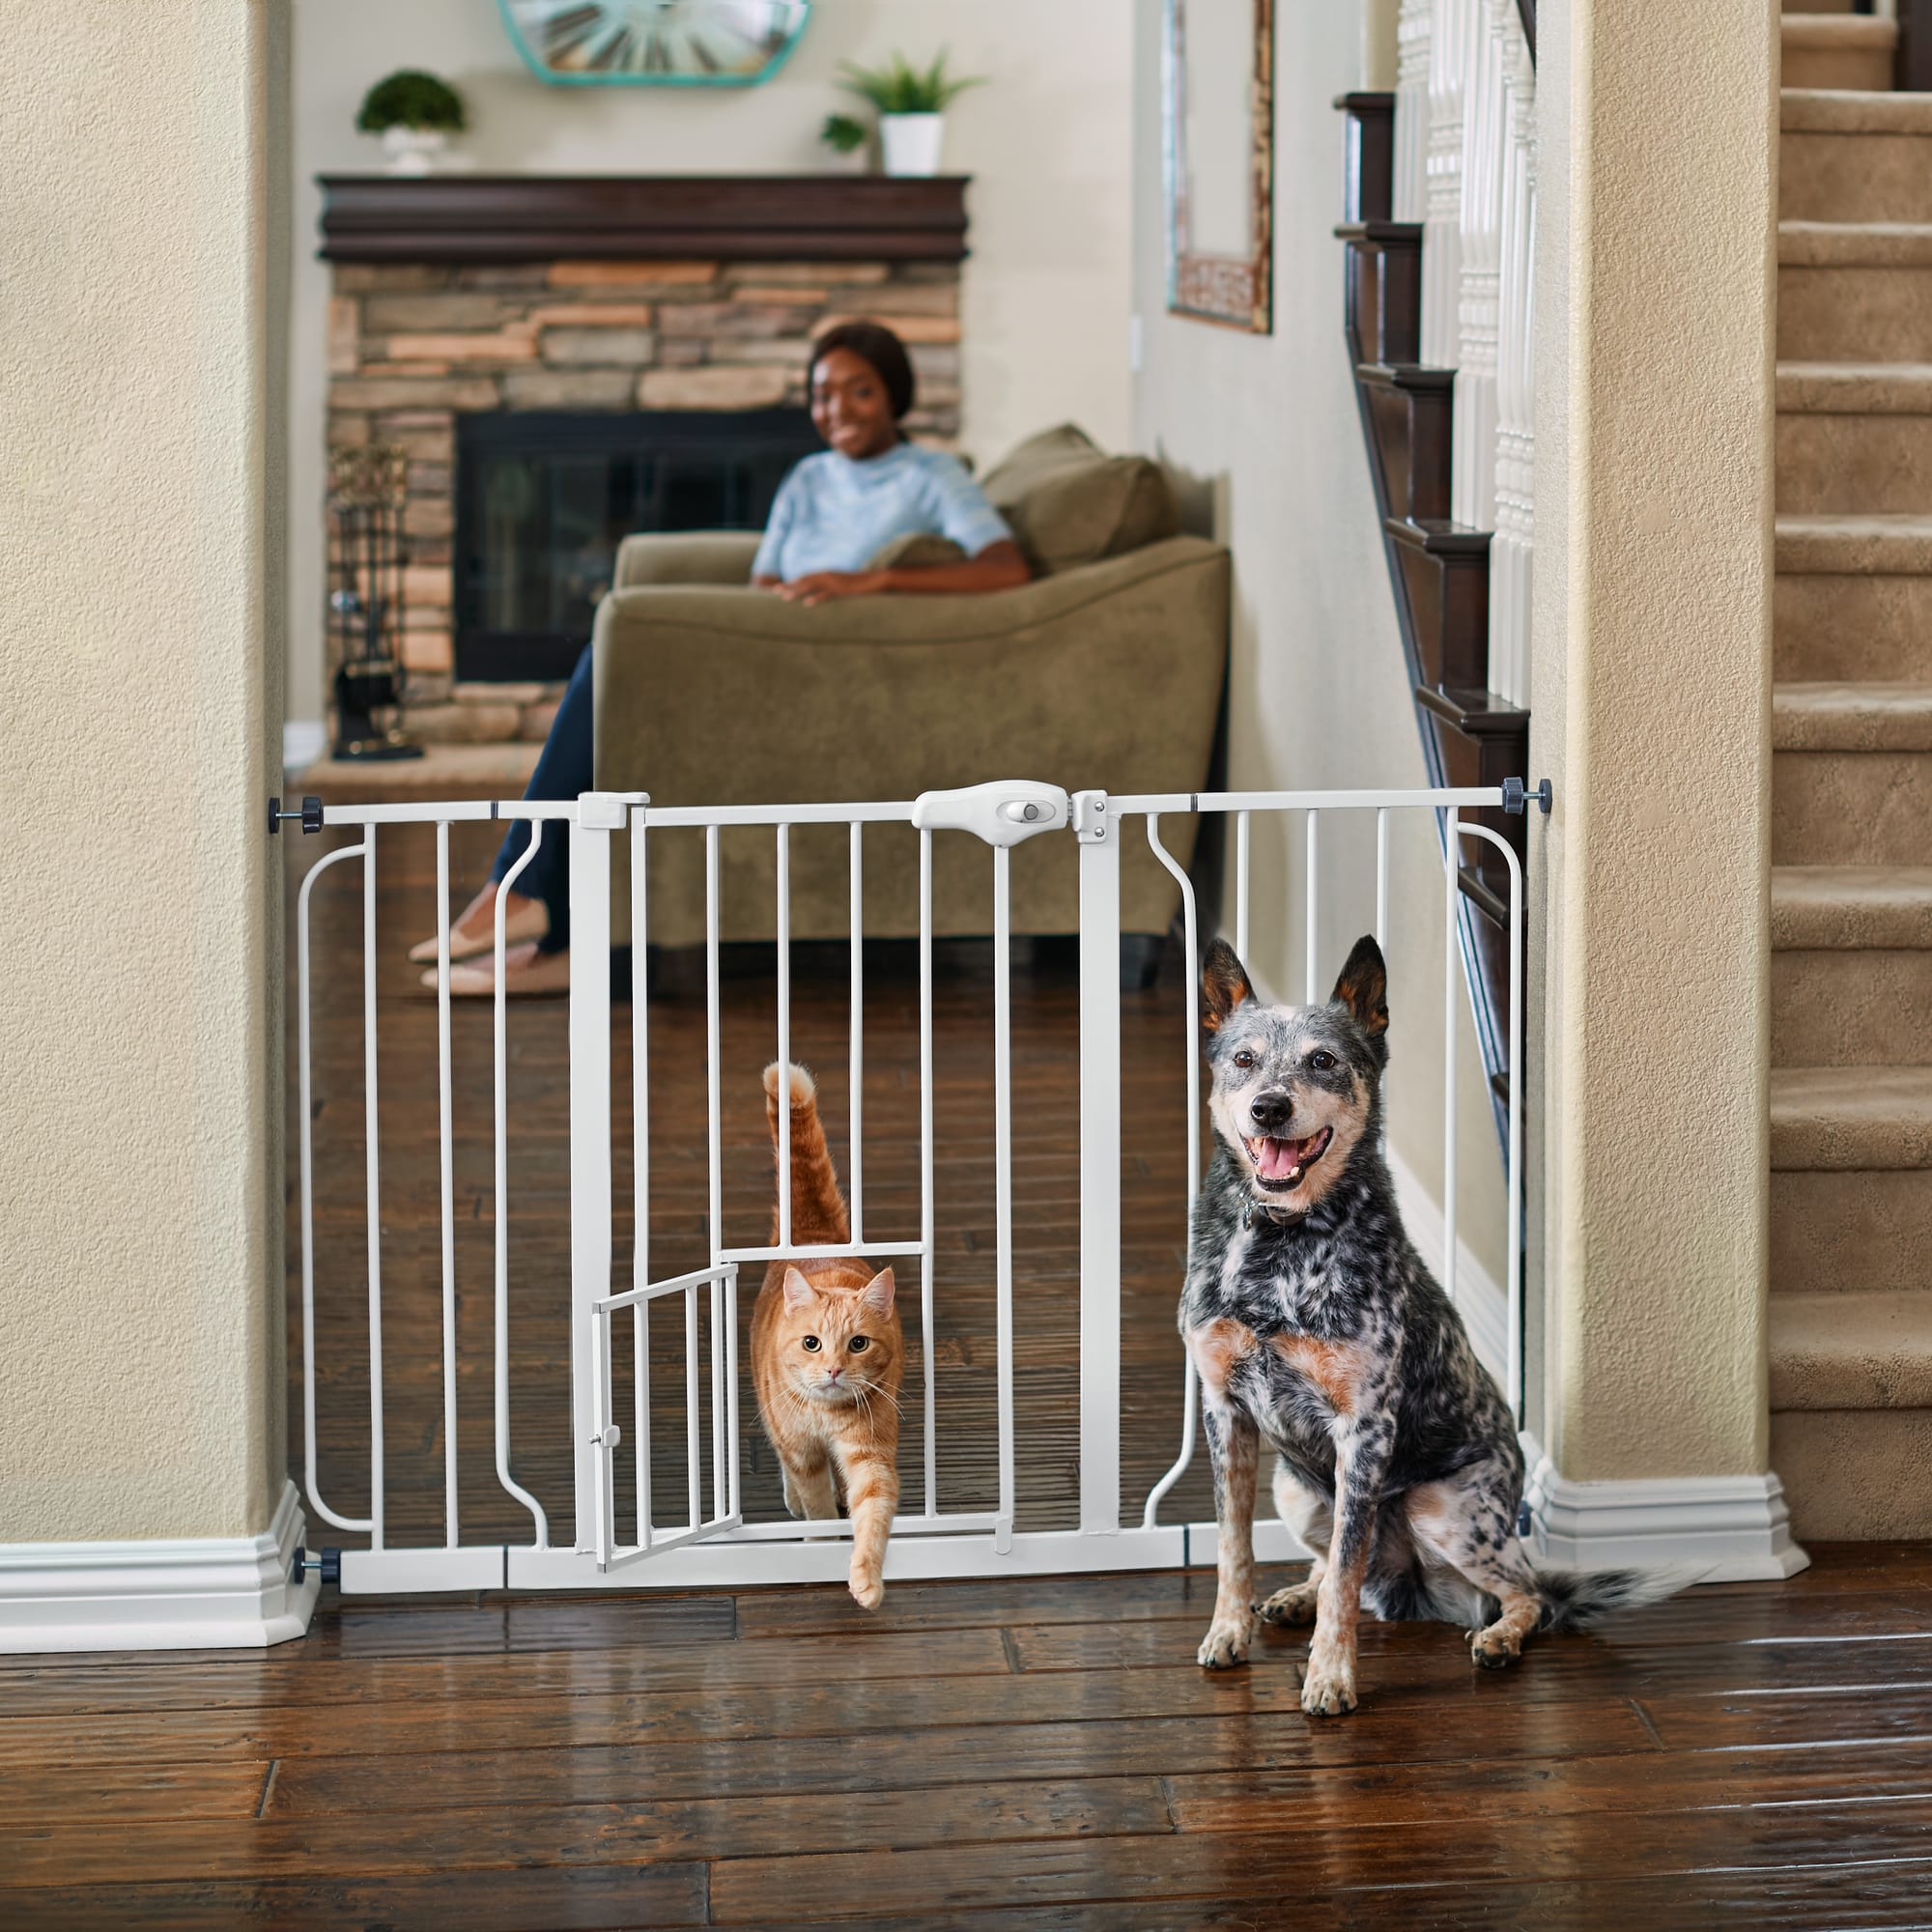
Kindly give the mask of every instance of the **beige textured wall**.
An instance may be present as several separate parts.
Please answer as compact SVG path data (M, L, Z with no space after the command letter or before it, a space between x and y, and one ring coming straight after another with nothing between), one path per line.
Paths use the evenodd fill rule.
M1555 777L1542 998L1548 1057L1539 1194L1548 1292L1546 1440L1572 1479L1760 1472L1766 1462L1765 1274L1772 293L1777 52L1771 0L1577 0L1544 12L1540 74L1535 765Z
M1390 10L1379 0L1276 6L1275 329L1263 338L1166 313L1158 0L1136 0L1135 298L1145 344L1136 388L1136 441L1192 479L1192 521L1232 545L1236 559L1228 769L1236 787L1420 786L1427 781L1343 334L1343 252L1332 232L1343 213L1343 125L1330 100L1360 84L1365 53L1385 65ZM1443 1169L1442 1081L1444 952L1441 853L1433 825L1422 818L1391 828L1391 1146L1439 1203ZM1301 822L1280 829L1257 820L1253 849L1252 964L1281 997L1304 998ZM1503 1193L1498 1139L1480 1081L1475 1035L1463 1006L1458 1149L1460 1234L1498 1283L1505 1273ZM1374 828L1330 825L1323 833L1319 996L1324 997L1353 939L1374 924Z
M953 72L987 76L990 84L962 96L949 116L945 166L970 175L971 257L965 267L962 446L985 465L1032 431L1070 417L1109 446L1125 442L1131 414L1126 355L1129 268L1129 40L1120 0L822 0L789 62L769 83L748 90L545 87L526 71L503 32L494 0L294 0L296 222L289 616L291 716L316 719L323 709L321 504L326 266L313 259L321 201L314 174L380 169L380 145L354 130L355 109L369 83L401 65L438 71L463 93L472 120L461 152L479 171L558 173L791 173L841 167L816 140L824 116L856 104L836 83L841 60L875 66L896 48L919 60L949 46Z
M54 9L9 0L0 85L0 231L8 263L0 341L0 548L10 574L0 623L8 699L0 720L1 924L11 960L0 1036L0 1541L239 1535L265 1529L278 1479L279 1132L271 981L279 969L278 875L260 822L279 716L279 636L265 624L267 394L268 0L86 0Z

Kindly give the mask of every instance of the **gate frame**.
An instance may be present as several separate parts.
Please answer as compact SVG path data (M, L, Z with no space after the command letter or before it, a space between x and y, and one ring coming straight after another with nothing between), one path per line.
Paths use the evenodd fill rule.
M887 1581L1188 1567L1214 1559L1214 1523L1159 1523L1157 1506L1194 1454L1197 1390L1185 1353L1181 1455L1149 1495L1139 1524L1122 1523L1121 1491L1121 1180L1118 1160L1082 1161L1080 1190L1079 1489L1076 1529L1013 1530L1012 1304L1007 859L1010 844L1043 832L1070 830L1078 842L1081 1145L1118 1147L1121 1123L1120 866L1124 818L1144 814L1152 850L1180 884L1188 952L1189 1208L1200 1184L1199 943L1193 885L1157 838L1161 813L1233 813L1236 821L1236 948L1246 953L1251 812L1306 813L1309 996L1317 989L1318 819L1324 810L1377 811L1377 938L1386 933L1389 810L1424 808L1441 813L1449 948L1445 977L1445 1290L1456 1299L1455 1119L1458 1002L1467 994L1456 933L1461 838L1477 837L1501 850L1509 872L1512 1069L1522 1066L1522 865L1506 839L1460 817L1465 810L1523 810L1522 789L1506 787L1112 795L1015 780L888 805L652 809L644 794L585 793L577 800L324 808L324 825L360 828L363 842L327 853L302 881L298 907L306 1498L325 1521L371 1533L371 1548L339 1551L343 1593L464 1589L728 1588L844 1579L848 1522L744 1524L737 1500L740 1436L735 1287L740 1263L823 1253L791 1244L787 1200L777 1248L730 1249L723 1243L719 1206L718 828L778 827L780 861L780 1061L790 1049L785 835L793 823L845 823L853 826L853 1072L860 1070L859 827L867 822L906 822L922 830L922 1170L929 1178L932 1143L930 836L934 828L973 831L994 849L1001 1508L993 1514L932 1515L895 1518L885 1567ZM457 1536L450 1173L447 841L450 823L490 818L563 823L568 839L574 954L570 1000L573 1548L551 1547L542 1506L509 1475L503 991L498 972L497 1003L497 1461L499 1482L534 1518L531 1545L463 1545ZM405 821L438 825L440 1069L442 1085L446 1538L443 1547L392 1548L384 1542L374 948L376 827ZM692 1274L613 1293L611 1067L611 836L632 833L634 943L644 940L644 833L672 825L706 829L712 1263ZM316 1492L307 897L324 867L357 854L364 860L364 976L373 1503L367 1520L338 1516ZM637 1546L615 1544L611 1365L612 1317L675 1292L687 1293L687 1389L696 1371L695 1290L711 1284L714 1416L714 1511L700 1521L695 1458L691 1523L677 1530L650 1526L648 1477L639 1481L646 1529ZM1521 1079L1511 1079L1505 1193L1510 1240L1505 1393L1521 1422ZM922 1244L862 1243L856 1212L853 1250L923 1254L923 1304L930 1327L933 1236L930 1179L925 1180ZM1256 1520L1257 1558L1290 1561L1311 1553L1279 1521ZM639 1262L646 1251L647 1153L639 1142ZM634 1001L640 1096L647 1065L644 1000Z

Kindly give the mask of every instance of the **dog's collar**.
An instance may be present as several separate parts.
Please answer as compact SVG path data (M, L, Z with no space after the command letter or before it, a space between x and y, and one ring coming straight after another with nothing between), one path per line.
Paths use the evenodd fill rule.
M1284 1228L1305 1220L1306 1210L1285 1213L1259 1203L1251 1195L1244 1198L1242 1211L1242 1227L1244 1232L1251 1231L1258 1213L1278 1228Z

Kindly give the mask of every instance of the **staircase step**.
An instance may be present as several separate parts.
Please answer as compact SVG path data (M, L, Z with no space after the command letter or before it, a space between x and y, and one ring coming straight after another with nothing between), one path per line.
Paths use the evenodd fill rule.
M1774 1065L1932 1065L1932 867L1775 867L1772 874L1771 1059Z
M1912 512L1932 503L1932 363L1840 363L1780 360L1776 370L1776 485L1778 510L1799 515ZM1932 142L1926 144L1927 180L1932 180Z
M1839 223L1932 221L1932 95L1787 89L1782 96L1782 128L1778 158L1778 212L1783 219Z
M1780 573L1889 576L1932 574L1932 514L1895 512L1879 514L1838 514L1780 515L1776 519L1776 568Z
M1897 42L1897 23L1874 16L1840 13L1785 13L1781 18L1782 78L1791 87L1832 89L1886 89L1891 85L1893 57Z
M1835 947L1819 949L1775 948L1770 960L1771 1057L1773 1065L1842 1066L1932 1065L1932 950L1909 948L1865 949Z
M1770 1176L1770 1280L1773 1293L1820 1293L1851 1290L1926 1293L1932 1285L1932 1169L1774 1171Z
M1776 684L1773 696L1773 745L1775 751L1844 752L1932 752L1932 683L1807 683Z
M1907 221L1827 222L1790 219L1778 223L1777 353L1781 360L1895 362L1932 360L1932 222Z
M1903 1066L1812 1067L1773 1067L1770 1077L1771 1165L1775 1172L1932 1170L1932 1067Z
M1932 1407L1932 1293L1853 1292L1844 1293L1772 1294L1769 1305L1771 1407L1776 1411L1833 1409L1889 1409Z
M1798 1539L1917 1540L1932 1537L1932 1408L1879 1410L1787 1411L1771 1416L1770 1454L1791 1514L1790 1529Z
M1771 873L1772 943L1774 950L1831 950L1932 949L1932 867L1776 867Z
M1898 680L1932 677L1932 576L1842 575L1780 572L1773 586L1774 676L1780 680Z

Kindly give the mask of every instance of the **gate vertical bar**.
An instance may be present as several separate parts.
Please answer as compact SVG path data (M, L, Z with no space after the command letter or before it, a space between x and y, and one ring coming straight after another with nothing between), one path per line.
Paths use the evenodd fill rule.
M1319 954L1319 812L1311 809L1305 814L1305 1003L1312 1006L1322 998L1318 968Z
M933 832L920 829L920 939L919 944L921 1090L921 1128L922 1356L923 1379L923 1441L924 1515L937 1515L934 1326L935 1186L934 1181L933 923Z
M996 1287L999 1496L994 1547L1003 1552L1010 1548L1015 1502L1013 1406L1010 949L1009 848L994 846L995 1083L996 1129Z
M634 1234L633 1288L643 1289L649 1282L649 1033L647 951L648 941L646 807L633 806L630 816L633 1083ZM641 1547L650 1546L651 1482L648 1398L648 1303L639 1300L633 1308L634 1427L635 1431L637 1538Z
M533 1495L514 1480L510 1464L508 1238L507 1226L507 1011L504 974L507 895L538 852L547 830L544 820L530 822L526 849L501 880L494 907L493 1088L494 1121L494 1306L495 1321L494 1407L496 1464L499 1487L532 1513L534 1548L548 1548L548 1516Z
M364 911L364 1035L366 1179L368 1221L367 1237L371 1439L371 1548L380 1549L384 1546L384 1449L383 1424L383 1389L376 960L377 928L376 829L372 823L364 828L363 892Z
M592 1402L595 1375L593 1302L611 1293L611 1239L610 917L610 834L584 822L584 799L567 824L572 969L569 997L569 1034L573 1433L577 1548L590 1548L601 1457Z
M1200 967L1196 899L1191 879L1160 841L1157 812L1147 815L1148 843L1155 858L1177 882L1182 901L1185 951L1187 1086L1188 1099L1188 1239L1191 1259L1192 1215L1201 1181ZM1191 1464L1197 1442L1199 1394L1191 1356L1183 1355L1183 1406L1182 1440L1175 1462L1151 1491L1145 1504L1142 1527L1156 1528L1159 1504Z
M849 1214L852 1242L864 1243L862 1095L863 1076L863 824L855 818L849 831L850 904L850 1002L848 1084L849 1140Z
M1388 812L1385 807L1377 809L1377 870L1375 934L1378 947L1385 952L1387 944L1388 910Z
M1249 936L1251 856L1250 847L1250 811L1243 810L1236 812L1236 879L1235 948L1237 955L1246 963Z
M792 1245L793 1218L791 1150L791 1050L789 827L781 823L776 829L776 883L778 1083L777 1100L779 1246L788 1248ZM722 1310L722 1289L714 1283L713 1311ZM718 1513L724 1514L722 1495L714 1499Z
M1443 1208L1444 1227L1444 1291L1452 1305L1456 1303L1457 1248L1457 1085L1461 959L1458 897L1459 894L1460 810L1452 807L1445 813L1445 991Z
M721 922L720 829L715 823L704 827L706 909L708 1219L711 1262L715 1264L723 1244L722 1214ZM696 1288L686 1293L687 1442L690 1522L694 1529L702 1521L701 1495L698 1351L699 1330Z
M459 1520L457 1363L453 1179L453 1127L449 890L450 822L437 821L439 1105L441 1232L441 1287L445 1516L445 1548L460 1548Z
M1520 869L1514 853L1505 850L1510 868L1510 1021L1508 1033L1508 1142L1507 1232L1508 1244L1506 1330L1508 1400L1519 1430L1523 1426L1523 1180L1521 1167L1523 1064L1523 938Z
M1080 1146L1089 1152L1081 1161L1080 1262L1080 1529L1087 1534L1117 1534L1120 1528L1121 1308L1121 966L1119 837L1104 809L1077 812L1079 881ZM1242 919L1245 915L1245 813L1239 822Z

